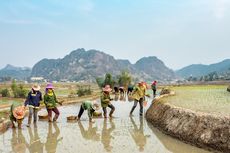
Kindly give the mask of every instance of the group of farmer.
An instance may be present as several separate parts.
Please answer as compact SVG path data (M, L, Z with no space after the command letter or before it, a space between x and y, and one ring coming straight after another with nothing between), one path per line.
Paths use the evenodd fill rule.
M23 106L18 103L14 103L11 105L10 114L10 119L12 123L13 127L15 127L14 121L18 123L18 127L21 128L22 121L24 118L25 114L25 110L28 105L29 110L28 123L27 125L29 128L33 117L33 121L36 125L37 120L38 112L40 108L40 104L43 99L48 113L48 121L50 122L54 121L55 122L58 118L60 113L57 107L57 103L62 104L58 102L56 96L54 92L54 88L52 84L50 82L46 87L44 97L42 97L42 93L40 91L40 86L36 84L32 86L32 88L27 97L25 101ZM52 110L55 114L55 115L53 119L52 118Z
M15 103L11 105L10 114L10 118L13 125L13 127L15 127L15 123L13 122L18 122L18 127L21 128L22 120L24 119L26 106L28 106L29 110L28 124L27 125L29 128L33 118L34 125L37 121L38 112L40 108L40 104L43 100L48 113L48 121L51 122L55 122L58 118L60 114L60 113L57 107L57 102L61 105L63 104L62 103L58 101L55 94L53 85L50 83L48 83L45 89L45 93L43 98L41 93L40 90L40 86L36 84L32 86L32 88L28 95L27 99L26 99L23 107L19 104ZM142 116L143 114L143 103L145 99L145 96L151 96L148 94L146 94L147 84L144 82L139 82L136 86L135 85L130 93L129 93L132 97L134 101L134 104L130 112L131 117L138 103L139 103L140 107L140 110L139 115ZM101 105L103 112L103 117L105 118L109 117L112 118L114 113L115 109L114 105L110 102L113 100L110 96L110 94L112 90L109 85L105 85L102 89L101 98ZM99 105L96 101L90 102L92 101L85 101L81 104L80 109L78 115L76 119L79 121L84 111L87 110L89 119L90 122L94 122L92 118L95 111L99 110ZM153 91L153 95L155 98L156 94L156 81L154 81L151 86L151 87ZM107 114L107 106L108 108L109 106L110 110L109 114ZM52 119L52 112L54 111L55 115Z

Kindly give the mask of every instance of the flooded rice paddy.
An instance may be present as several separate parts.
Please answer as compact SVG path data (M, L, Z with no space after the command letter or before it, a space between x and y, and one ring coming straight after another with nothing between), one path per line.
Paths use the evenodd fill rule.
M95 118L96 122L92 124L88 122L87 112L84 112L80 122L67 122L66 117L72 115L77 115L80 105L78 104L59 107L61 115L57 123L49 123L46 121L39 120L36 126L32 124L30 128L26 127L27 117L24 121L22 129L11 129L0 135L0 152L20 152L18 153L46 152L55 153L53 152L68 153L72 153L76 152L83 153L101 153L105 152L134 153L138 152L157 153L171 153L169 152L178 153L207 153L209 152L199 148L197 148L179 141L161 133L161 132L146 121L144 117L139 117L139 106L136 107L133 117L129 117L129 112L134 102L122 101L118 98L112 102L116 108L113 119ZM144 108L145 112L151 103L151 99L148 99L148 103ZM43 109L40 114L47 113Z
M227 87L228 86L222 85L195 85L193 86L184 86L174 87L171 89L176 92L176 96L165 97L167 98L161 99L165 102L167 102L177 106L203 112L213 113L221 115L230 115L229 109L230 107L230 93L226 91Z

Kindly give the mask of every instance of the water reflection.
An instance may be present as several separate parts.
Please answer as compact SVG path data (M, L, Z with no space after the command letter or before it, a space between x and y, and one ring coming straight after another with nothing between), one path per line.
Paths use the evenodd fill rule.
M30 139L30 144L27 144L27 147L30 153L36 152L37 153L42 153L43 151L43 149L44 143L42 143L38 134L38 130L36 124L34 124L33 133L31 127L28 128L29 135Z
M13 129L12 134L11 145L13 153L14 152L21 153L25 153L26 149L26 141L24 135L22 134L22 130L20 129Z
M93 127L93 123L91 122L89 122L89 125L87 130L85 129L81 122L82 121L78 121L78 123L82 137L87 140L100 141L100 135L101 134L97 133L97 127Z
M126 94L122 93L121 95L120 93L120 99L118 100L123 101L125 102L126 100Z
M100 133L102 133L101 136L101 141L106 151L110 152L112 149L113 148L110 143L111 143L111 139L115 139L114 138L111 134L115 128L115 125L112 119L109 119L110 127L109 129L108 126L107 119L104 119L102 132Z
M119 93L115 93L114 100L114 101L118 101L119 97Z
M55 122L53 123L49 123L48 130L47 140L45 144L45 146L46 152L51 153L55 153L57 148L58 142L62 140L64 138L60 137L62 138L58 138L59 134L60 134L60 130L56 123ZM53 126L55 130L53 133Z
M126 100L126 94L122 93L115 93L114 97L114 101L118 101L118 100L122 102L125 102Z
M66 118L70 113L73 114L80 106L79 104L62 107L59 109L62 113L59 123L49 123L41 121L37 123L38 128L31 126L31 128L25 128L21 130L11 130L11 129L0 135L0 152L43 152L82 152L86 153L91 152L97 153L108 152L114 152L118 153L129 152L133 153L140 152L146 152L150 153L154 152L161 153L167 153L171 152L176 153L182 153L186 152L193 153L207 153L202 150L183 143L163 134L146 122L145 118L139 118L138 112L134 113L134 117L128 117L128 111L132 106L133 104L129 102L122 102L118 101L113 103L116 107L115 116L112 120L108 119L95 119L97 123L90 124L87 119L71 124L66 122ZM82 117L87 118L87 113ZM63 138L59 137L63 136Z
M143 121L143 117L139 117L139 123L140 121L139 128L137 125L134 120L132 116L130 116L130 119L133 126L133 128L134 129L130 130L130 133L134 141L139 148L140 153L141 152L144 151L144 148L146 144L147 138L146 134L145 136L144 134Z

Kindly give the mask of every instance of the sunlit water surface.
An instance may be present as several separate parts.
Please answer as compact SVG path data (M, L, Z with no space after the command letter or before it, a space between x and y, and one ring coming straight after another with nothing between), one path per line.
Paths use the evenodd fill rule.
M47 152L54 153L52 152L69 153L99 153L106 152L133 153L137 152L158 153L166 153L170 152L179 153L207 153L208 151L186 144L161 133L149 123L143 117L139 117L139 106L137 106L133 114L133 117L129 117L129 112L134 102L124 101L123 102L120 96L117 101L112 102L116 109L114 114L115 118L112 119L96 118L94 124L90 124L86 112L83 115L80 122L67 122L66 117L70 115L77 115L80 105L77 104L59 107L61 115L57 123L49 123L46 121L39 120L36 126L32 124L30 128L26 127L27 119L25 119L21 130L15 129L11 129L0 135L0 152L18 152L22 153L27 152ZM151 99L149 97L147 105L143 108L145 112L151 103ZM38 113L42 114L46 113L46 110L43 110Z

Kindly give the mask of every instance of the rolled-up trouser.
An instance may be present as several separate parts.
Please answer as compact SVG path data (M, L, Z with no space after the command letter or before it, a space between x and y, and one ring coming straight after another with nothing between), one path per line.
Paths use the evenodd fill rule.
M57 107L55 107L51 109L47 109L48 114L48 118L50 122L52 119L52 110L55 114L55 115L53 119L53 121L56 121L58 118L60 114L59 109L58 111Z
M135 99L134 102L134 104L130 112L130 114L132 114L137 105L138 101L139 102L140 108L140 114L142 117L143 113L143 100L145 99L141 98L140 97L139 101Z
M37 117L38 109L37 108L29 107L29 111L28 124L31 124L32 117L32 115L35 123L37 121Z
M112 109L111 110L109 114L109 116L113 116L112 115L115 110L115 107L111 104L109 104L108 107ZM104 117L107 117L107 111L106 107L101 108L103 109Z

